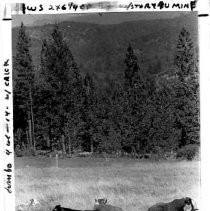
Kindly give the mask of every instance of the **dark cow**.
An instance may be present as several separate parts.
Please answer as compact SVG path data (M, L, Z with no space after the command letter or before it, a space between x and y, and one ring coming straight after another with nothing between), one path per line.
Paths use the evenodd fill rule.
M68 208L61 207L61 205L56 205L54 209L51 211L96 211L94 210L79 210Z
M122 208L114 206L107 204L105 205L95 205L94 208L96 211L123 211Z
M95 199L95 203L94 208L96 211L123 211L122 208L114 206L107 204L107 200L106 198L104 199Z
M195 204L191 198L187 197L185 198L172 200L174 201L167 203L159 203L154 205L147 210L150 211L194 211L198 210Z

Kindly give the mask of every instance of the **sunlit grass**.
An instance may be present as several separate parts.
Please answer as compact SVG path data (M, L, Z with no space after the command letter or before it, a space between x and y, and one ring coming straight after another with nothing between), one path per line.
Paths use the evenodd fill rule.
M81 168L72 167L60 168L51 167L47 168L36 168L32 167L17 169L15 173L16 175L16 206L33 198L37 199L41 204L40 210L51 210L55 205L60 204L63 206L80 209L93 209L94 198L107 197L109 203L123 208L123 210L136 211L147 210L149 206L157 202L173 200L175 198L179 198L187 196L191 197L198 201L199 197L200 178L199 171L199 162L195 161L191 162L159 162L161 163L139 162L134 161L126 165L122 162L113 162L109 165L104 164L99 166L92 165ZM93 160L88 162L95 162Z

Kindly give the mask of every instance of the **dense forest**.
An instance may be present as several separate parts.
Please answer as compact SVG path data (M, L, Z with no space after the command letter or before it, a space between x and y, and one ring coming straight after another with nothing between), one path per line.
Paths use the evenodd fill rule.
M121 74L104 78L106 86L97 78L92 70L81 71L81 66L73 54L69 43L65 37L60 24L51 26L51 34L42 39L40 51L36 57L39 61L33 62L31 52L31 39L22 23L19 29L16 43L13 68L14 72L14 119L15 151L20 155L23 150L62 150L63 154L71 155L76 152L85 151L97 154L105 153L110 154L139 154L150 153L160 155L169 153L173 154L187 149L190 153L198 149L200 143L199 134L199 79L197 50L190 32L184 26L178 34L171 66L168 71L168 66L162 64L160 59L156 59L154 64L144 60L144 68L132 41L126 43L123 53L124 57L121 66L117 65L116 53L111 53L114 58L104 57L103 63L99 60L94 65L94 69L107 69L111 66L119 69L115 71ZM101 55L110 54L111 46L101 49ZM94 52L94 46L89 52Z

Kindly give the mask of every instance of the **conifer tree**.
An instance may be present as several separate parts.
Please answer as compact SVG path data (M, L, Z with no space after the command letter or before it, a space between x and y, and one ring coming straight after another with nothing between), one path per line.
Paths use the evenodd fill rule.
M125 73L124 102L123 101L124 111L123 116L124 118L122 126L125 139L124 137L123 145L128 145L137 151L139 151L142 139L142 124L141 124L143 116L142 117L143 112L143 108L145 105L145 100L148 96L147 88L146 86L146 82L143 78L142 74L140 73L140 69L137 58L130 44L129 43L129 47L127 49L126 57L124 61L126 66Z
M69 128L72 128L74 121L68 118L70 115L73 119L78 112L79 106L81 106L82 84L82 79L79 72L77 65L71 52L65 40L61 31L56 24L51 35L51 39L43 42L41 54L41 71L45 82L44 87L48 97L48 108L45 110L48 112L49 120L53 128L54 136L60 136L56 138L61 140L62 148L64 153L66 153L66 140L69 133L68 132ZM74 114L73 116L69 114Z
M83 104L82 116L83 124L82 131L82 135L84 140L83 144L87 147L84 147L91 152L95 151L94 150L94 143L97 124L96 109L97 111L97 99L93 79L89 73L88 72L85 76L84 80L85 96Z
M14 123L15 131L19 127L25 131L26 136L29 141L29 146L35 148L34 129L33 105L33 96L34 74L33 69L32 58L29 49L31 45L29 36L26 33L26 28L22 22L19 32L17 45L16 46L17 52L14 58L14 71L16 74L14 81L15 86L14 89Z
M139 69L138 60L135 54L134 53L133 49L130 43L129 46L128 46L125 60L124 60L126 67L124 74L125 80L125 85L128 86L132 86L133 81L135 76Z
M180 33L179 36L179 38L177 44L176 53L174 62L177 68L177 74L182 82L186 79L191 75L194 74L195 68L194 69L195 63L195 51L193 43L190 32L183 28Z
M176 98L175 102L176 108L176 123L177 127L181 129L181 137L179 145L182 146L189 144L199 143L199 88L198 73L197 60L194 45L190 34L184 27L180 33L178 41L176 54L175 59L175 63L177 70L178 81L175 84Z

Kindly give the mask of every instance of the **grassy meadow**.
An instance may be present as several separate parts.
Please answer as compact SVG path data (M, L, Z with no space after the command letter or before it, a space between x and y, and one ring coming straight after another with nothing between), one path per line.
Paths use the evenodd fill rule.
M123 208L124 211L143 211L155 203L164 201L166 202L177 198L181 198L187 196L191 197L196 200L199 207L199 194L200 182L199 161L170 161L158 162L140 161L133 159L111 159L107 160L100 158L83 158L61 159L60 158L57 169L55 165L55 158L16 158L15 163L15 171L16 205L26 202L33 198L39 201L41 204L32 210L46 211L51 210L55 205L60 204L65 207L80 209L92 209L94 204L94 198L106 197L109 203Z

